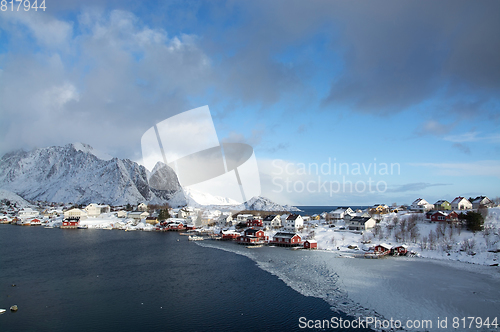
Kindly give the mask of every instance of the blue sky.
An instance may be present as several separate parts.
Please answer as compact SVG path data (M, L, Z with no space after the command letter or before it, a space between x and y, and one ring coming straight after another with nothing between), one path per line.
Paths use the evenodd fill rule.
M441 1L437 3L414 1L246 1L149 1L145 3L134 1L47 1L45 12L0 12L0 154L19 148L28 149L81 141L119 158L141 159L140 138L154 124L175 114L204 105L209 105L220 141L248 143L253 146L259 165L263 195L279 202L300 205L367 205L377 203L410 203L419 196L431 201L480 195L497 196L500 182L500 3L493 1ZM398 174L356 174L355 167L383 166L390 163L400 165ZM349 164L349 174L317 173L308 171L325 163ZM325 181L330 185L347 183L347 190L331 191L302 189L309 183L309 188L320 188ZM385 190L349 190L349 181L361 189L370 182L380 183ZM292 190L282 189L287 180ZM286 164L289 172L280 172Z

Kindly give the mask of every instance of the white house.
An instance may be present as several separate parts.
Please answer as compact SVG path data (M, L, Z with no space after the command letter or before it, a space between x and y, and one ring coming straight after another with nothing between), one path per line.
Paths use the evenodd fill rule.
M201 218L201 224L204 225L208 225L214 223L218 221L220 214L221 216L221 211L217 210L207 210L203 212Z
M231 212L227 213L222 213L219 217L217 221L218 225L221 227L226 227L231 226L233 225L233 221L232 214Z
M133 212L129 212L127 215L128 218L131 218L135 220L141 220L147 218L149 215L149 213L144 211L135 211Z
M240 214L237 216L237 220L238 222L242 222L246 223L248 219L252 219L254 216L251 214Z
M128 212L124 210L120 210L115 212L117 217L120 218L126 218L128 213Z
M411 204L410 209L410 210L415 211L422 212L426 212L434 208L434 205L429 203L424 199L418 198Z
M376 223L375 219L374 219L370 217L353 217L347 222L347 226L349 230L366 230L375 227Z
M178 211L178 217L187 219L189 217L197 217L198 213L200 210L201 209L190 207L184 207Z
M301 215L295 214L291 214L286 218L284 226L285 230L294 232L302 228L303 228L303 219Z
M33 218L38 216L39 214L39 212L30 208L24 208L18 212L18 216L21 218Z
M137 209L137 211L141 211L144 212L148 210L148 208L147 204L143 203L139 203L141 204L138 204Z
M65 219L72 218L85 219L87 216L87 212L84 210L76 208L74 208L72 209L66 210L64 213L64 217Z
M104 213L109 213L110 211L110 206L108 205L100 205L92 203L85 207L85 211L86 211L88 217L96 217Z
M267 215L263 220L263 227L269 229L281 227L281 220L280 215Z
M477 209L481 207L494 207L495 203L488 198L489 197L483 196L478 196L471 202L474 209Z
M463 197L457 196L451 203L451 209L454 210L465 210L472 209L472 203L467 199Z
M337 219L337 220L341 219L345 219L344 218L346 214L353 215L354 213L354 211L349 207L340 207L335 210L330 212L330 216L331 215L333 219Z

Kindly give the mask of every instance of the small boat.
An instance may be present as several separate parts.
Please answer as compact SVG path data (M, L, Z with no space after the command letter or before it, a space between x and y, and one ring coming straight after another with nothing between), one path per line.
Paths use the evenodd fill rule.
M18 306L16 305L14 305L10 307L10 310L14 312L18 310Z
M76 227L79 229L88 229L88 225L80 225Z
M0 314L4 314L2 313L6 312L6 309L0 309Z
M188 240L191 241L199 241L204 240L204 238L200 236L192 235L188 237Z

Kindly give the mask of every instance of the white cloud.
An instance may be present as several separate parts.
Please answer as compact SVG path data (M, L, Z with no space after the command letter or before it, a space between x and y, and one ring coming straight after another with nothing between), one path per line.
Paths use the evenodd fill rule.
M197 36L183 35L169 37L166 31L146 26L131 12L115 10L109 13L87 9L78 16L79 30L73 32L73 22L55 19L48 14L15 16L7 22L0 22L0 27L6 33L17 35L9 40L16 53L6 52L0 59L1 74L0 87L0 121L3 125L0 134L0 155L15 148L29 148L64 144L75 141L81 141L120 157L136 158L140 156L140 140L143 133L154 124L173 115L193 108L188 96L200 95L210 82L211 68L209 57L199 48ZM23 34L26 29L32 33L38 45L36 50L30 42L33 36ZM40 128L44 130L44 135L39 135Z
M500 141L500 134L494 134L490 135L480 136L481 132L477 132L471 131L473 132L469 132L458 135L452 135L444 137L445 140L448 141L457 143L472 142L484 141L492 143L499 143Z
M61 21L43 12L23 11L19 12L15 11L13 12L9 12L9 15L4 15L3 18L5 18L7 23L14 24L19 24L28 27L30 31L40 46L52 48L66 48L73 34L73 26L72 22Z
M489 176L500 177L500 161L496 160L482 160L484 161L479 161L467 163L410 163L411 166L421 167L425 167L435 169L437 175L454 176L462 177L479 176Z

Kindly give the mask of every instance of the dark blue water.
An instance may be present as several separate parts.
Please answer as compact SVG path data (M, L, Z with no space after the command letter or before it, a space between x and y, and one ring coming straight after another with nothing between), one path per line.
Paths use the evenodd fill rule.
M0 225L0 308L8 309L13 304L20 306L17 313L7 312L0 316L0 331L288 331L299 330L299 318L303 316L309 319L329 319L337 314L332 312L328 304L320 299L301 295L276 277L258 268L255 263L246 257L215 249L201 247L176 233L142 232L127 232L112 230L68 230Z
M324 212L330 212L337 209L340 206L298 206L296 207L303 211L301 212L297 212L301 215L308 215L310 216L314 214L320 214ZM363 210L369 207L370 206L349 206L354 210L359 209Z

